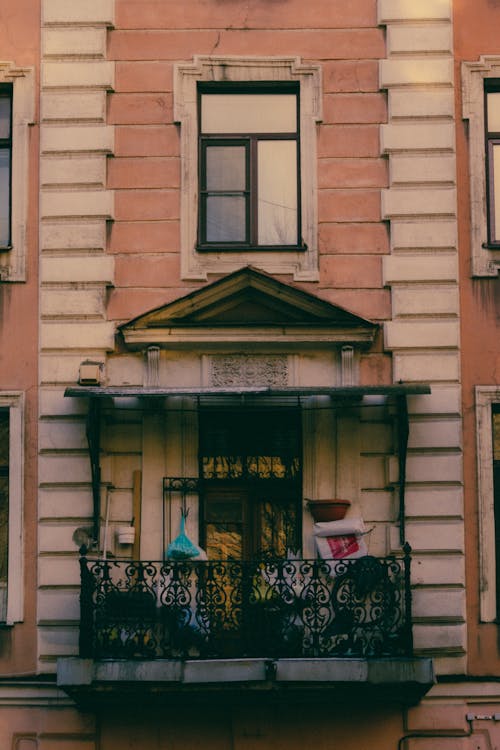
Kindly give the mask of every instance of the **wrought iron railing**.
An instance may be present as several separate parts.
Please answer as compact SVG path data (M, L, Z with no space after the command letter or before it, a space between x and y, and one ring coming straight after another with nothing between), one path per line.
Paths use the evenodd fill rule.
M125 560L92 560L81 557L81 594L80 653L81 657L140 659L174 658L297 657L353 657L408 656L412 654L410 573L410 555L407 547L404 556L380 558L370 556L340 561L309 560L221 561L197 562L189 561L141 562Z

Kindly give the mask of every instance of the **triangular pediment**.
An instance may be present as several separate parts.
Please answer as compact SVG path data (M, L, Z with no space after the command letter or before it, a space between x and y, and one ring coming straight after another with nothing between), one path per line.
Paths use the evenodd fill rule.
M334 329L354 332L358 331L363 341L372 340L377 325L337 305L332 304L298 288L284 283L251 267L246 267L174 301L146 313L122 325L121 330L127 343L151 342L162 343L162 329L167 339L172 340L172 331L191 330L203 331L227 329L235 330L262 329L308 329L312 332L317 329Z

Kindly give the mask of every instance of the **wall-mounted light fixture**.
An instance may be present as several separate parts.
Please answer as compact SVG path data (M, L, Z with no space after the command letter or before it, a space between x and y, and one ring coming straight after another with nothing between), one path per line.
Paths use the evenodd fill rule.
M79 385L100 385L103 371L103 363L87 360L85 360L80 364L78 381Z

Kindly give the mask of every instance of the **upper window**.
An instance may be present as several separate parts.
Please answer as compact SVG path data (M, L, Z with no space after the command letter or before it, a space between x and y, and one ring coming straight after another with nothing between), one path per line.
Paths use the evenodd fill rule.
M488 197L488 244L500 247L500 81L488 79L485 82L485 132L486 154Z
M9 247L11 244L11 174L12 152L12 85L3 83L0 87L0 247Z
M199 181L199 250L249 249L296 249L301 246L300 225L298 87L285 84L242 90L205 84L199 91L200 174Z
M0 281L24 281L26 277L26 247L29 182L32 177L29 168L29 149L30 145L29 126L33 123L35 99L34 92L34 74L32 68L20 68L8 62L0 62Z
M8 565L8 531L9 507L9 410L0 410L0 621L5 621L6 617L6 600Z
M469 121L469 154L470 208L471 268L473 276L496 276L500 267L500 56L484 56L475 62L462 62L462 99L463 117Z
M496 580L496 606L497 622L499 621L500 607L500 555L497 553L500 548L500 404L492 404L492 430L493 434L492 439L493 463L493 493L494 515L495 545L495 550L496 562L495 566Z
M287 57L248 58L240 57L199 56L191 63L181 63L176 66L174 90L174 119L180 123L182 172L181 211L181 274L184 279L207 280L209 273L226 274L248 265L254 265L269 273L293 274L295 280L312 281L319 279L318 255L316 125L321 116L321 83L319 66L302 63L299 58Z
M23 411L24 398L22 394L0 391L0 623L11 624L22 620L23 606L23 543L22 520L23 492Z

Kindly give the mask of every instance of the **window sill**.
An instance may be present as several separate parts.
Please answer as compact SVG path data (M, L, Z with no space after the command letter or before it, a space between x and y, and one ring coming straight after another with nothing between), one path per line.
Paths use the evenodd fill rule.
M215 253L224 252L239 253L274 252L306 252L308 248L306 244L289 246L283 245L258 246L236 245L206 245L198 244L195 248L197 252L206 253Z

